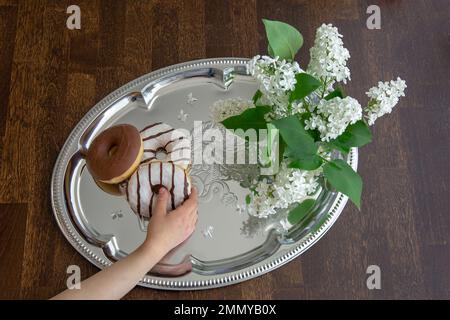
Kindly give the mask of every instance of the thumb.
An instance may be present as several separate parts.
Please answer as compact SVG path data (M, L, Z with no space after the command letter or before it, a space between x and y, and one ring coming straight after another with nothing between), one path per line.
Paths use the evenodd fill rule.
M161 187L158 192L157 200L155 208L155 215L166 214L167 204L168 198L168 194L167 190L163 187Z

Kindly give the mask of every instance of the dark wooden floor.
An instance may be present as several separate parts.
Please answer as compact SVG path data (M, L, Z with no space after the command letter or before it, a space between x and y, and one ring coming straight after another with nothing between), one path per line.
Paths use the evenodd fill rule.
M198 58L228 56L249 57L265 51L267 46L261 18L283 20L296 26L305 36L305 44L297 58L304 67L309 59L308 48L312 45L315 29L323 22L330 22L338 26L351 53L352 82L347 86L349 94L365 101L364 92L380 80L387 80L399 75L408 82L407 95L393 114L378 122L374 130L375 142L361 150L359 169L365 181L361 213L350 205L326 236L302 257L269 274L231 287L199 292L167 292L136 288L126 298L140 299L259 298L264 299L371 298L450 298L450 45L449 26L450 4L449 0L359 1L267 1L257 0L227 1L69 0L0 0L0 298L48 298L65 288L67 265L80 265L84 278L98 271L80 256L62 236L53 218L50 205L50 182L52 169L59 151L72 128L93 105L114 89L138 76L168 65ZM75 3L82 9L82 30L69 31L66 27L66 7ZM381 267L382 289L369 291L366 286L366 268L373 263ZM380 4L382 17L381 30L368 30L366 9L369 4Z

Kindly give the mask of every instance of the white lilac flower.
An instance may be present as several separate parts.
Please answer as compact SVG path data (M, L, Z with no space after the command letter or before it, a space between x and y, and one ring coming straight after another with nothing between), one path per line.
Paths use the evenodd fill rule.
M253 108L255 106L251 100L246 100L239 98L231 98L229 99L216 101L210 108L211 114L210 116L215 123L219 123L228 118L232 116L238 115L245 111L245 110L249 108Z
M344 132L348 125L356 122L362 118L362 107L356 99L349 97L342 99L337 97L330 100L321 100L316 108L310 119L305 121L305 128L309 130L314 129L318 129L322 141L329 141L338 137Z
M342 35L339 33L337 28L330 24L324 24L317 29L314 45L310 50L310 62L307 71L310 74L325 81L331 85L335 82L344 82L344 84L348 78L350 81L350 70L346 65L347 61L350 57L349 51L343 46Z
M296 80L295 75L301 71L301 70L297 62L289 62L285 60L281 60L277 57L273 58L266 56L261 56L257 55L248 63L248 72L258 81L259 89L263 94L262 99L263 99L262 103L266 103L274 106L274 110L275 117L279 117L286 116L287 108L289 101L289 92L295 88Z
M303 113L307 111L302 101L297 101L299 102L293 102L292 105L292 113L295 114L299 114Z
M373 125L378 118L388 113L391 113L392 110L398 102L400 97L405 96L404 90L407 88L406 82L398 77L397 80L392 80L389 82L379 82L377 87L373 87L366 93L371 99L367 108L365 117L366 117L369 125Z
M264 218L277 213L277 210L284 209L295 203L300 202L306 197L314 194L319 186L318 177L321 172L321 168L313 171L306 171L298 169L287 168L287 163L283 162L277 175L273 178L273 182L266 178L258 182L255 187L255 191L251 197L251 201L247 206L247 212L251 215Z

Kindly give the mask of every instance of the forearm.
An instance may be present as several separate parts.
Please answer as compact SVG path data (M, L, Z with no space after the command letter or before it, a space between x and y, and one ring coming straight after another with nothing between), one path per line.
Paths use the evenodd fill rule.
M80 290L67 290L51 299L73 299L88 300L93 299L97 300L110 299L120 299L133 288L146 273L157 263L161 260L164 255L162 251L157 248L150 245L143 245L130 255L82 282Z
M150 270L172 249L187 239L194 230L198 216L197 213L197 191L194 187L188 200L186 200L182 206L172 211L169 216L166 211L169 194L166 189L161 188L158 195L156 206L149 223L147 233L147 237L143 245L127 257L122 260L117 262L110 267L82 282L81 283L81 289L67 290L52 299L120 299L133 288L146 273Z

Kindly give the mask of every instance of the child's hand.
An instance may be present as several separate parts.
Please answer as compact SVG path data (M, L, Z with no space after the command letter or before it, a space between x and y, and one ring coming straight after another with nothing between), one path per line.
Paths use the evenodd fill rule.
M122 297L134 287L144 275L156 265L170 250L186 240L193 231L197 220L197 190L193 188L189 199L185 201L183 205L169 213L166 212L167 202L169 198L169 193L166 189L161 188L158 196L157 203L154 214L150 220L148 227L147 237L143 245L125 258L117 262L88 279L82 282L81 290L67 290L60 294L54 297L54 299L118 299Z
M169 251L187 239L191 234L194 231L198 216L197 213L198 206L197 201L197 190L193 187L189 198L178 208L168 213L166 209L169 198L169 193L165 188L160 188L155 209L148 226L147 237L144 243L144 247L148 247L156 250L164 256Z

